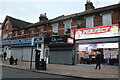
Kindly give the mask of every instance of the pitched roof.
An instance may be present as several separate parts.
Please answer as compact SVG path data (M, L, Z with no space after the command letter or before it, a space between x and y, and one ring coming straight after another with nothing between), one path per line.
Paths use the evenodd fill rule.
M113 4L115 5L111 5L99 8L93 9L94 10L80 12L68 15L62 15L52 19L42 22L38 22L27 27L24 28L27 28L39 26L46 24L52 23L65 20L76 17L80 16L84 16L85 14L85 16L91 14L98 13L104 11L113 9L114 10L119 9L120 8L120 4Z
M33 24L29 22L28 22L18 19L14 18L10 16L6 16L5 22L7 19L11 22L9 23L11 23L12 27L17 28L23 28L28 27L26 26ZM3 25L4 25L4 24L3 23Z

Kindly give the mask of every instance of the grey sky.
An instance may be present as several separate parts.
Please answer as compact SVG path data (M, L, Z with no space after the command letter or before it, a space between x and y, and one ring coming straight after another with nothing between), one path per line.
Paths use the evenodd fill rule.
M86 0L62 0L58 1L52 0L43 0L45 1L38 0L40 1L36 0L32 1L32 0L31 1L25 0L21 0L16 2L15 0L12 0L8 2L7 0L1 0L0 3L0 22L3 22L5 18L6 14L7 15L14 17L18 19L25 20L25 21L34 23L39 21L39 15L42 13L47 13L48 18L51 19L61 15L67 15L75 13L81 12L85 10L85 6ZM102 7L114 4L116 4L120 1L118 0L109 0L111 1L105 0L91 0L93 3L96 9L97 8Z

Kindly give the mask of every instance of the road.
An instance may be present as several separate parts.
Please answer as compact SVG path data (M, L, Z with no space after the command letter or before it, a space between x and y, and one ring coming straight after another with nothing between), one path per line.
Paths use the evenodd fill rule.
M83 79L71 77L56 75L54 75L42 73L33 72L25 70L15 69L6 67L2 67L2 77L3 79L1 80L20 80L18 79L22 80L26 79L25 80L29 79L27 80L38 80L45 79L45 78L49 80L49 79L52 80L50 79L55 79L56 80L56 78L59 79L63 79L68 80L66 79L71 80L75 80L73 79L77 80L75 79L80 80L85 80L87 79Z

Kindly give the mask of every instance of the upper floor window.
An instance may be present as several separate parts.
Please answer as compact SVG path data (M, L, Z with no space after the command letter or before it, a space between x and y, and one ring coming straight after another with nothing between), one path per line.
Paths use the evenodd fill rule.
M3 40L7 40L8 36L8 34L3 34Z
M40 28L39 31L39 36L42 37L43 35L43 28Z
M21 34L21 38L24 38L24 31L22 31Z
M9 28L9 23L8 25L9 21L8 20L5 24L5 29L8 30Z
M70 34L71 32L71 22L69 21L70 22L65 22L64 25L65 25L64 28L64 34Z
M9 34L10 40L12 37L12 32L10 32Z
M18 33L16 31L15 36L15 40L18 36Z
M58 34L58 24L53 24L52 27L52 36L57 36Z
M31 32L30 36L33 37L34 37L34 30L31 30Z
M103 14L102 17L102 25L104 26L108 25L112 25L112 22L111 13L107 13L109 14Z
M92 16L88 16L90 17L86 17L86 28L90 28L94 27L94 17Z

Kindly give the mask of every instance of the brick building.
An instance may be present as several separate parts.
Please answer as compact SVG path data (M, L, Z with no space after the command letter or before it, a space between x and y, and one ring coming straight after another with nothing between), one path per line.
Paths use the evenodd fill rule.
M81 53L79 45L88 44L107 43L111 43L116 44L118 41L118 36L120 36L118 33L115 35L109 36L108 35L106 39L104 36L90 37L85 38L85 37L81 39L82 38L77 38L78 33L82 30L87 29L87 30L92 29L96 29L96 30L101 28L103 29L107 27L105 26L112 28L109 26L116 26L118 31L119 25L118 27L118 22L120 18L119 13L120 15L120 4L116 4L99 8L96 9L91 1L87 1L87 2L85 5L85 11L78 13L67 15L62 15L50 20L49 21L47 17L45 12L45 14L41 14L39 18L39 22L33 24L27 25L24 27L15 28L7 32L12 32L12 37L11 39L9 35L7 38L7 41L4 40L3 44L4 48L6 45L10 47L11 51L11 55L16 54L14 51L17 50L17 53L19 53L19 56L15 56L22 60L30 60L31 42L33 37L34 37L34 41L36 41L34 44L34 50L37 49L41 50L41 58L44 58L48 60L46 61L50 63L63 64L71 64L78 63L79 65L79 60L77 54L78 51L80 56ZM74 43L72 36L71 37L72 33L75 38L76 42L74 46L73 41ZM104 48L100 49L93 50L93 52L98 51L102 51L103 53L103 49ZM6 32L4 32L4 26L3 29L3 33L2 33L4 36ZM74 36L73 31L75 31L76 35L77 36ZM116 46L115 49L116 52L118 50ZM109 50L112 50L112 48L109 48ZM35 40L40 40L40 42L38 41ZM77 34L77 30L79 31ZM95 33L99 35L101 34ZM12 42L12 41L16 41L14 42L16 43ZM11 40L11 41L10 43L9 40ZM84 50L83 50L84 52L86 51ZM5 20L4 23L6 22Z

